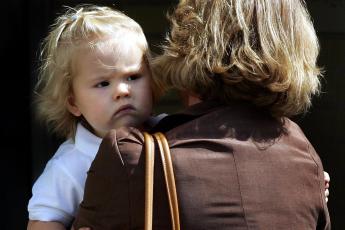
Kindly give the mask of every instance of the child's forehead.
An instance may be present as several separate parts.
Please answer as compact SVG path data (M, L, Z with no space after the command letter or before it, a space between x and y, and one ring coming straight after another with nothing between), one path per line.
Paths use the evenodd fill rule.
M145 48L138 39L133 36L129 36L125 34L126 35L124 35L120 37L118 36L114 37L110 35L109 35L98 40L95 44L95 48L102 52L110 50L114 50L118 52L121 52L129 50L139 50L144 53Z
M115 56L121 56L121 54L129 52L139 52L143 53L146 52L147 47L143 44L134 36L129 36L127 33L122 36L114 35L108 35L100 37L95 38L85 42L81 47L81 50L83 54L90 53L97 55L115 54Z
M103 37L95 41L95 39L90 41L83 45L79 51L75 59L79 68L86 65L92 65L94 70L95 68L100 69L110 69L117 68L117 66L132 66L133 69L138 68L143 65L146 65L145 56L146 50L138 42L134 40L118 39L111 37Z

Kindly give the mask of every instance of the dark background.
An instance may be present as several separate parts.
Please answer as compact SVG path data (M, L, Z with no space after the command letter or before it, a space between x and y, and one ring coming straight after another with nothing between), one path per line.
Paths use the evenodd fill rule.
M74 6L78 3L93 3L105 5L115 5L118 9L122 10L141 24L154 52L159 52L158 46L163 38L168 26L165 16L166 11L175 4L178 0L130 0L114 1L100 0L96 1L18 0L1 2L1 66L1 113L2 131L1 172L2 177L0 194L3 220L0 229L10 230L25 229L27 220L26 206L31 194L31 187L33 182L42 171L46 162L53 154L61 140L47 134L44 127L34 120L32 109L32 89L36 79L37 55L39 42L47 33L48 27L61 9L62 5ZM323 161L324 167L331 175L331 191L328 205L331 216L333 229L345 229L345 188L344 184L345 168L345 141L344 137L345 123L345 0L307 0L308 7L312 16L320 40L321 48L319 64L324 67L323 92L321 96L314 99L314 105L308 114L294 118L300 125L314 146ZM157 112L163 111L172 112L180 107L175 97L171 95L164 98L157 107Z

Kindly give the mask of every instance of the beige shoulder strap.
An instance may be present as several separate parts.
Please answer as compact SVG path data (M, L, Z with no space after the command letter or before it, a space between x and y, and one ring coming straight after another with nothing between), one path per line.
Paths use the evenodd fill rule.
M153 210L153 190L154 168L154 144L153 137L149 134L145 132L144 131L145 153L146 153L145 160L145 226L144 230L152 230Z
M162 162L165 178L166 185L168 196L170 210L171 214L172 228L174 230L180 230L180 224L179 215L178 202L176 188L175 180L172 162L169 146L166 137L161 133L159 132L154 134L157 140L160 151Z
M171 216L172 226L172 230L180 230L180 225L178 203L174 174L172 162L170 152L169 146L164 134L160 133L155 133L154 135L157 140L158 145L160 152L164 173L168 197ZM153 189L154 167L154 144L152 136L144 131L145 150L146 154L145 177L145 230L152 230L153 208Z

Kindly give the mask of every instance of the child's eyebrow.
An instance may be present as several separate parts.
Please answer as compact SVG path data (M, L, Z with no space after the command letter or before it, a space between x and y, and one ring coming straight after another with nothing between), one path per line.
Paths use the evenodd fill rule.
M96 81L107 80L114 77L128 76L132 75L137 74L143 69L143 66L142 65L138 65L132 68L128 68L120 70L114 67L110 69L104 69L100 71L95 71L94 74L91 75L90 80L92 81Z

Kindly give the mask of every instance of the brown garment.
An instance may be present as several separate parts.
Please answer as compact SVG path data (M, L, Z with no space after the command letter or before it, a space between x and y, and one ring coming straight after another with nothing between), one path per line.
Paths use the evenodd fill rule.
M317 154L299 127L288 119L278 121L265 112L244 103L236 103L226 106L211 102L205 102L194 106L182 113L165 117L155 129L164 131L169 141L174 166L180 213L181 230L224 229L238 230L243 229L289 229L293 230L330 229L330 220L325 200L323 171L322 164ZM104 139L97 155L91 166L86 183L84 198L74 224L76 228L89 225L93 230L128 229L142 229L144 218L144 166L143 135L135 129L121 129L112 131ZM154 198L154 229L170 229L169 209L160 158L156 154Z

